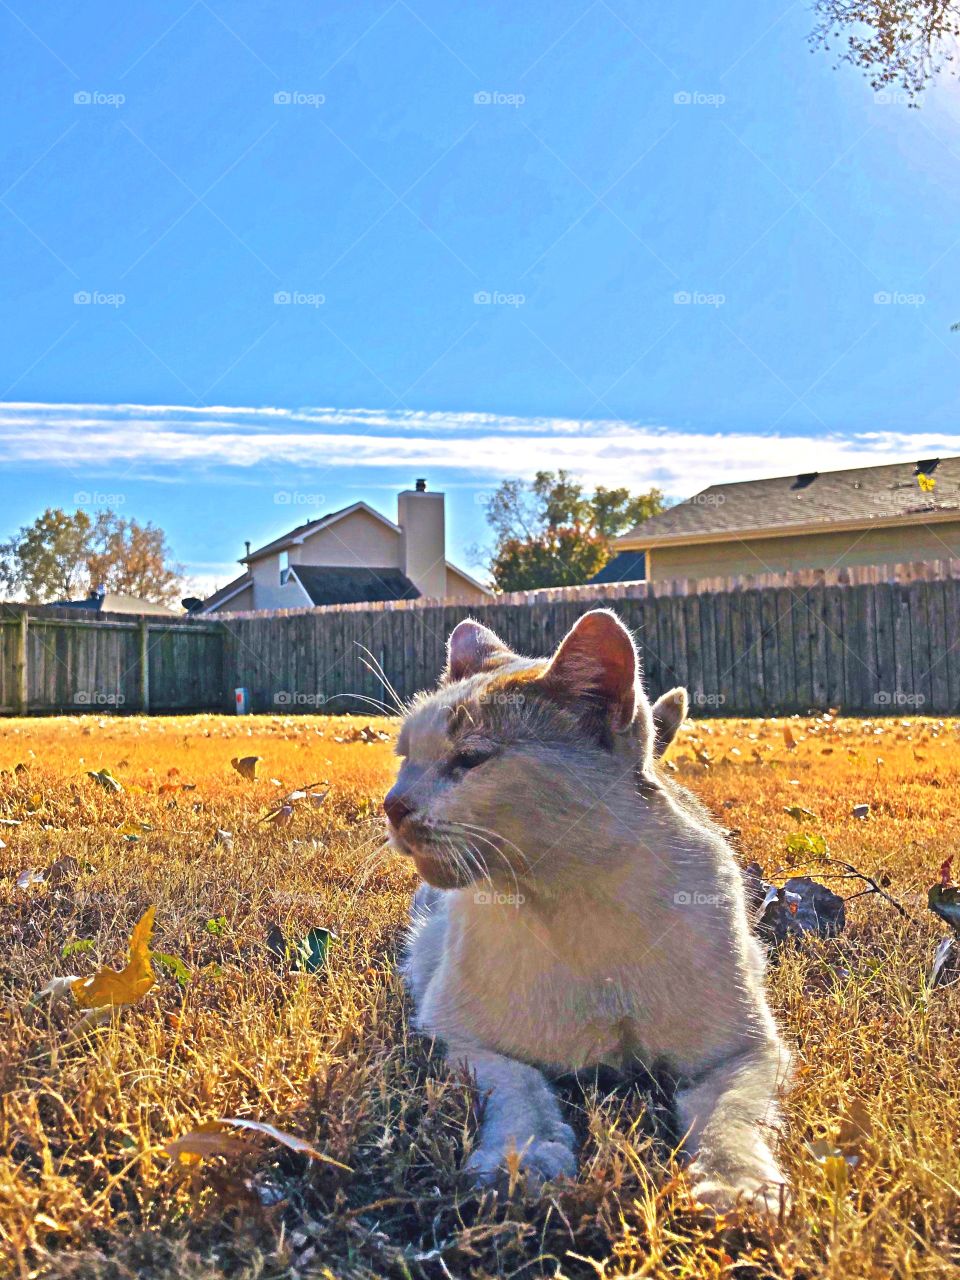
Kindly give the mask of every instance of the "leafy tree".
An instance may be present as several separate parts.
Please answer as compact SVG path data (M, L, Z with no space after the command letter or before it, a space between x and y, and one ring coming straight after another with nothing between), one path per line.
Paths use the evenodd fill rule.
M504 481L485 502L485 514L495 536L495 545L489 554L489 564L496 586L505 591L582 583L602 568L610 557L612 539L663 508L663 494L655 488L633 496L627 488L597 487L590 497L566 470L558 473L541 471L529 482L516 479Z
M0 547L0 583L4 588L22 593L29 602L43 603L82 596L102 586L108 591L134 595L158 603L169 603L177 599L182 569L171 562L163 531L150 524L141 525L135 519L125 520L111 511L100 511L93 520L82 508L71 514L57 508L49 509Z
M0 546L0 579L5 587L24 593L28 601L41 603L74 595L79 591L85 591L87 583L86 558L92 524L89 515L80 509L71 515L59 508L48 509L30 525L25 526L7 543Z
M170 604L179 597L183 568L172 563L164 532L149 522L141 526L135 519L125 520L109 510L98 514L93 530L87 568L91 587L104 586L108 591L131 595L158 603Z
M901 85L912 105L927 83L953 57L951 46L960 33L960 2L956 0L815 0L814 9L818 22L811 36L812 43L829 50L835 42L841 42L840 60L862 69L876 91L893 84Z

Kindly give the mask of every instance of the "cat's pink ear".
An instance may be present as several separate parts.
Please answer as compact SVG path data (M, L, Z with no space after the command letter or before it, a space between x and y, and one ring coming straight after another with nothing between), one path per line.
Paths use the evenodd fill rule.
M608 722L614 731L625 729L633 720L636 710L637 686L639 661L634 643L629 631L613 613L607 610L596 610L584 614L574 625L561 643L543 677L544 684L568 695L598 701L605 712Z
M511 651L494 632L473 619L466 619L457 624L449 637L446 677L453 682L464 679L496 664L497 660L511 656Z

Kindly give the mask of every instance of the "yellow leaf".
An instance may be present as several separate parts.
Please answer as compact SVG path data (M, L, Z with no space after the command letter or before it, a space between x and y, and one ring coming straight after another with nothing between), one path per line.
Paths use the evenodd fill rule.
M210 1121L200 1125L195 1129L166 1144L163 1149L170 1157L178 1159L181 1164L192 1165L212 1156L239 1156L250 1150L251 1146L229 1130L219 1121Z
M239 1129L251 1132L255 1141L269 1138L313 1159L336 1166L349 1172L350 1168L319 1151L306 1141L269 1124L242 1118L225 1117L218 1120L206 1122L190 1132L166 1144L163 1149L169 1156L178 1158L182 1163L195 1163L204 1158L215 1155L239 1155L250 1149L251 1144L240 1139L233 1131Z
M230 761L233 767L245 780L254 781L257 779L261 758L257 756L248 756L246 757L235 757Z
M849 1167L847 1161L841 1156L828 1156L821 1162L825 1181L835 1195L842 1195L846 1189L849 1179Z
M936 477L920 472L917 476L918 485L922 492L932 492L936 486Z
M265 823L269 823L280 826L285 826L291 821L294 811L293 803L284 803L266 814L260 821Z
M90 1009L138 1003L156 982L151 963L149 944L153 929L155 907L150 906L131 934L127 965L120 972L106 966L91 977L77 980L70 986L76 1002L81 1008Z

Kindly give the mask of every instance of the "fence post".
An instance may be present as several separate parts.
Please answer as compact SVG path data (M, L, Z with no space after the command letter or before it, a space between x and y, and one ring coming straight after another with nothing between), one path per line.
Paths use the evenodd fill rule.
M28 651L28 615L26 609L20 614L16 637L14 660L15 692L16 708L19 715L28 715L29 688Z
M140 710L144 713L148 713L150 708L149 675L149 634L147 616L141 616L139 623L139 676Z

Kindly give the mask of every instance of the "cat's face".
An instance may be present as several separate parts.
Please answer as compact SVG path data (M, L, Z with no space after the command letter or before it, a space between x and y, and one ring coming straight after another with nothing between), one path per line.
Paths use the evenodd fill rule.
M412 857L422 877L441 889L489 880L502 892L522 892L522 885L559 886L613 843L604 829L619 821L611 794L635 796L639 785L656 785L649 763L654 751L664 749L663 707L658 703L656 721L640 685L636 652L629 633L612 613L594 610L579 620L549 661L520 658L477 622L462 622L451 635L447 670L437 692L421 697L406 718L398 740L399 775L385 802L390 838L396 848ZM680 720L666 730L668 742Z

